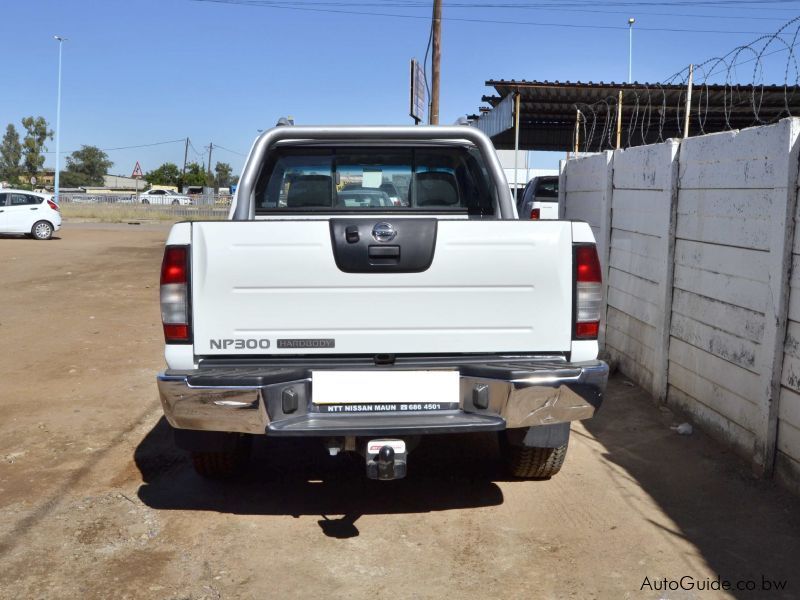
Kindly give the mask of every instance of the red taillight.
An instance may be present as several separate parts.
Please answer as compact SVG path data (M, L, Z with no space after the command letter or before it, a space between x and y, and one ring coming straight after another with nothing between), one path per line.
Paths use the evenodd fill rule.
M187 246L167 246L165 249L160 278L160 290L161 312L165 341L169 344L192 343L192 334L190 320L189 285L189 255Z
M48 206L52 209L56 211L59 211L60 209L58 204L57 204L53 201L49 199L47 201Z
M163 324L165 338L168 343L172 340L186 340L189 336L189 329L188 325L182 324Z
M530 220L539 220L540 218L540 208L532 208L531 211L530 216Z
M580 244L574 246L574 258L576 283L575 306L575 339L596 339L598 335L602 300L602 273L595 244Z
M602 280L602 275L599 260L595 244L589 245L578 245L575 250L576 260L576 278L577 282L592 283L600 283Z
M577 339L596 339L599 331L599 322L586 322L584 323L576 323L575 330Z
M187 259L187 248L184 246L166 246L161 271L161 285L169 284L186 283L188 270Z

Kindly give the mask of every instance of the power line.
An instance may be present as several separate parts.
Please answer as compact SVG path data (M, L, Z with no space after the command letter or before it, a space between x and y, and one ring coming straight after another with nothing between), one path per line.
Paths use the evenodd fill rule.
M197 150L189 140L189 147L191 148L195 155L195 163L198 159L202 162L205 162L205 153L203 153Z
M324 13L343 14L424 20L429 20L428 16L380 12L369 12L328 8L313 8L306 6L289 5L267 2L263 0L190 0L196 2L248 6L253 7ZM627 30L628 26L564 23L554 23L523 21L516 21L455 17L443 17L442 20L457 22L542 27L585 29ZM699 29L652 27L638 27L639 31L692 33L713 34L744 34L763 35L769 32Z
M185 142L186 138L179 138L181 139L144 144L127 146L108 148L104 148L98 149L104 152L140 148L150 147L162 145L179 142ZM69 154L76 151L61 151L60 154ZM55 151L48 151L43 154L55 154Z
M691 0L671 0L662 2L648 2L628 1L604 2L605 6L634 8L638 10L645 8L664 6L668 7L679 6L713 8L728 8L735 7L745 10L756 10L763 11L768 4L798 4L798 0L774 0L770 1L744 0L699 1ZM597 7L597 2L593 1L551 2L522 2L518 3L500 2L448 2L448 8L477 8L530 9L574 7ZM367 8L373 7L430 8L430 0L400 0L381 2L306 1L301 0L290 3L294 6ZM242 4L257 6L272 5L284 5L288 3L284 0L243 0ZM769 7L769 10L778 10L787 11L795 9Z
M213 148L218 149L224 150L233 154L244 157L248 155L244 153L232 150L217 144L215 144Z
M636 18L652 16L665 16L696 19L694 18L740 20L784 21L786 17L774 17L734 15L723 15L675 13L663 12L644 12L637 7L635 10ZM520 8L526 10L530 9L550 11L601 14L630 16L631 11L613 10L604 10L585 8L543 7L531 7L525 6ZM453 8L452 4L448 3L448 8ZM478 8L477 4L471 6Z
M629 8L626 12L597 10L597 2L562 2L482 3L448 2L448 9L483 9L534 10L555 10L559 11L624 14L635 8L638 14L700 18L719 18L762 20L781 20L786 17L714 15L683 13L661 13L641 12L650 8L682 6L688 8L710 8L764 11L764 5L771 2L758 2L756 6L747 6L755 2L738 2L734 0L723 0L723 2L702 2L682 1L642 3L638 2L604 2L605 6L615 8ZM304 1L288 3L284 0L241 0L239 4L257 7L299 8L304 7L319 9L334 7L339 8L387 8L422 9L429 10L430 4L429 0L416 1L412 0L379 2ZM796 12L797 9L769 7L770 11ZM796 4L798 0L776 0L778 4L792 3Z

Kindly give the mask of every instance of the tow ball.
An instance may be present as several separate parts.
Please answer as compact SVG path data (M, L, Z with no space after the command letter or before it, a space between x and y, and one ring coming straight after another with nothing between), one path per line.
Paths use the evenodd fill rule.
M407 451L405 441L399 440L380 439L368 441L366 447L366 465L367 477L371 479L384 480L400 479L406 477L407 467Z

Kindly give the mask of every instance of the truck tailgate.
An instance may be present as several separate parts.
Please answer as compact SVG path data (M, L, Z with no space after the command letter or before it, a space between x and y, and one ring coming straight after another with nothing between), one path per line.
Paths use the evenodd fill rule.
M572 230L569 222L438 220L431 266L419 272L344 272L337 266L329 219L225 222L197 222L192 225L192 315L196 356L238 355L500 353L569 351L571 341L572 297Z

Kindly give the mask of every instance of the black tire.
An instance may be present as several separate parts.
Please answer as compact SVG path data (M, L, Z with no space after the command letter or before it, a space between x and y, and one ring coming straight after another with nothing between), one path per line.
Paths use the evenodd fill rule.
M252 441L251 436L243 435L238 437L234 449L229 451L208 452L190 451L192 463L197 474L207 479L220 480L230 479L241 473L249 461Z
M557 474L562 467L568 450L568 442L561 446L554 448L546 448L528 447L510 444L501 440L501 447L504 460L508 471L513 477L529 479L547 479Z
M142 204L150 204L149 200L147 199L143 199L142 202Z
M178 200L174 200L170 203L173 205L178 205L181 203Z
M51 239L53 232L53 228L52 224L46 221L37 221L32 227L31 231L31 235L34 239L41 240L47 240Z

